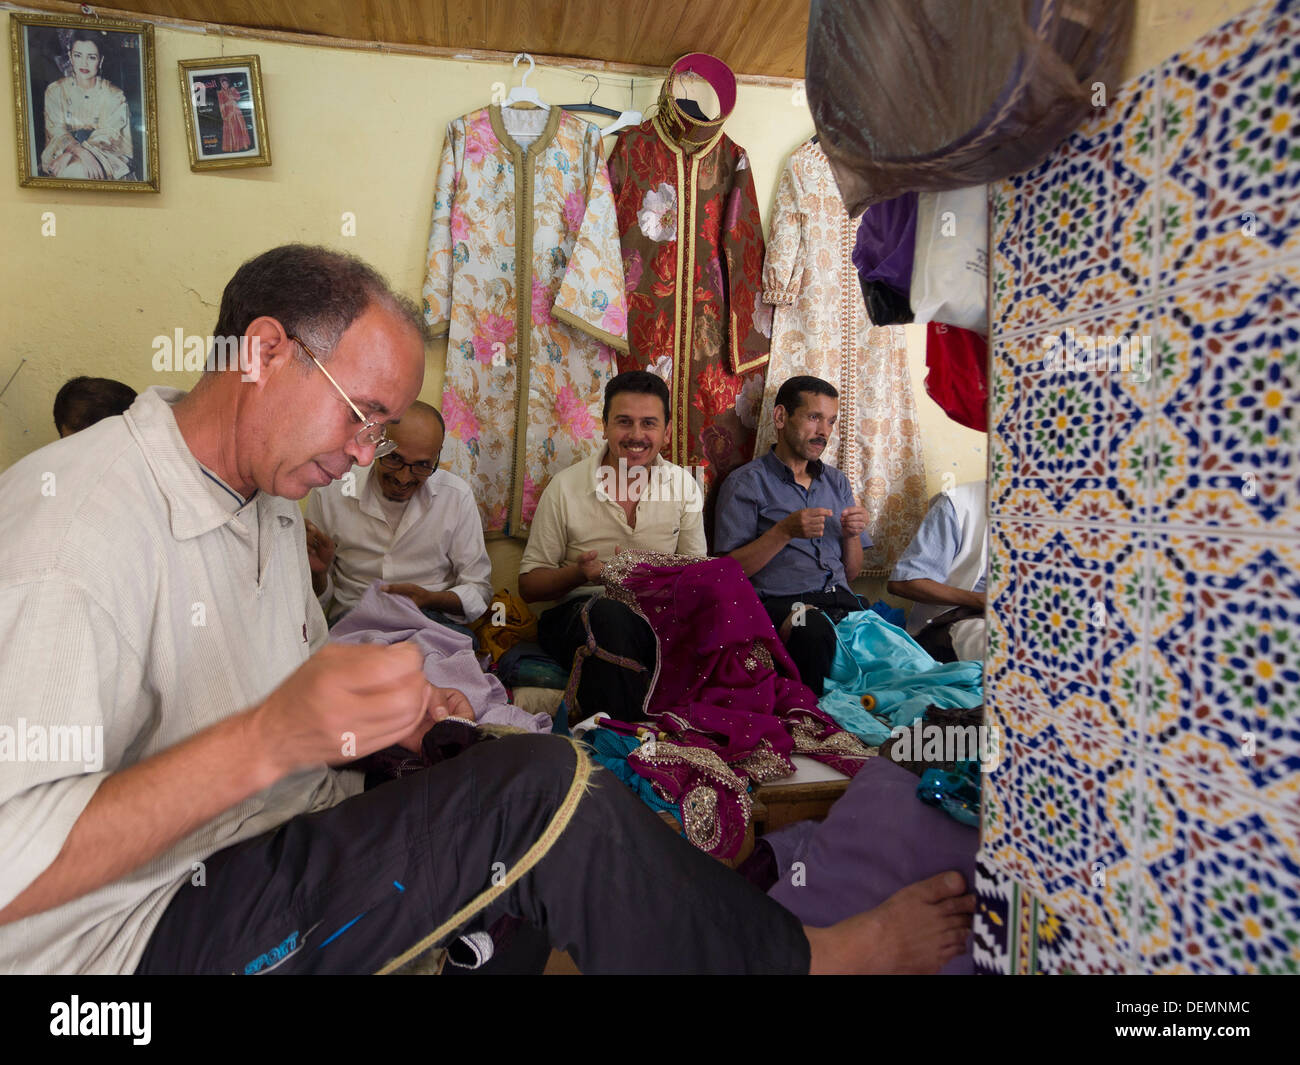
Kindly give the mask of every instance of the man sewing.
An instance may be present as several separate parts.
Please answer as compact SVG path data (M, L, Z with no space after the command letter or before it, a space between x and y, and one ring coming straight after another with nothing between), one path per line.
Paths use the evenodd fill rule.
M446 427L436 408L417 400L387 432L396 449L376 459L370 467L357 469L325 487L314 490L307 503L307 543L313 586L332 624L355 605L373 581L382 579L387 591L406 596L432 618L468 633L465 627L484 613L491 596L491 567L473 494L463 479L437 468Z
M772 411L777 440L767 453L734 470L721 486L716 514L715 549L736 559L749 577L806 684L820 697L836 649L834 625L848 613L867 608L848 586L861 569L864 548L872 543L866 533L867 511L856 503L845 475L820 460L838 417L838 391L829 383L813 376L796 376L780 385Z
M603 419L606 446L601 452L564 470L550 481L540 499L520 566L519 589L524 601L563 600L540 615L537 641L565 669L572 667L576 650L587 643L587 625L601 650L643 665L640 673L592 655L583 661L576 696L582 714L603 711L620 720L639 720L657 653L653 631L628 606L601 595L597 581L604 565L620 548L702 557L707 554L702 517L702 493L687 471L661 458L670 420L670 393L661 378L646 371L632 371L616 375L605 388Z
M330 768L405 741L453 710L425 678L414 644L323 646L327 629L311 584L297 499L392 450L385 428L405 414L422 384L425 336L420 312L363 262L325 249L290 244L244 262L223 291L215 335L243 338L255 373L209 369L190 392L151 388L124 414L34 452L0 474L0 633L0 724L36 735L72 728L100 730L103 767L50 757L0 761L0 971L87 973L373 972L425 943L450 917L505 875L480 920L520 916L569 950L584 971L719 971L935 970L962 947L975 902L954 872L912 885L877 908L827 929L807 928L732 872L675 837L614 777L597 773L584 789L584 756L558 736L516 736L477 745L448 762L364 792L362 774Z

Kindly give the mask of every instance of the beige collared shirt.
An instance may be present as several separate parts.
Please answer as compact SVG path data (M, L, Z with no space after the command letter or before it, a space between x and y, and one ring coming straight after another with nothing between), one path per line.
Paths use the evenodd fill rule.
M386 583L413 583L431 591L453 591L464 606L463 618L470 623L484 613L492 596L491 563L486 549L479 512L468 483L450 473L438 469L408 500L395 527L391 523L373 466L353 468L352 473L324 488L314 490L307 504L307 518L336 542L336 553L321 600L323 606L333 598L331 617L355 606L373 580L382 579Z
M617 471L601 466L604 450L563 470L549 482L540 499L520 565L520 575L541 568L558 568L577 561L582 554L595 549L599 561L607 561L614 556L615 547L698 557L707 555L702 515L703 501L701 490L688 471L657 456L635 509L635 529L629 524L622 506L615 500ZM573 590L566 598L597 592L600 586L586 585Z
M261 701L325 640L325 622L311 589L302 519L297 504L262 492L241 506L204 475L182 438L170 407L183 393L155 387L140 395L129 411L30 454L0 475L0 823L0 906L9 904L55 859L73 825L105 778ZM361 790L362 775L319 767L284 779L230 809L126 877L52 910L0 927L0 972L120 973L133 971L171 897L209 855L309 811L324 809ZM72 749L73 728L82 748Z

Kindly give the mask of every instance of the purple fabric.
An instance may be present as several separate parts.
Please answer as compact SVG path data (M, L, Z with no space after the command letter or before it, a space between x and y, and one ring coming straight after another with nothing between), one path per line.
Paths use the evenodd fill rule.
M425 653L424 674L431 684L462 691L470 702L480 723L512 726L534 733L550 733L553 721L546 713L530 714L509 703L505 688L497 678L483 672L474 653L470 638L428 619L409 598L380 591L382 581L377 580L368 588L359 602L331 631L330 641L353 644L413 642Z
M864 282L881 281L906 298L910 296L914 250L918 195L913 191L868 208L861 218L851 259Z
M647 562L629 571L622 586L635 596L658 641L658 666L646 711L670 728L674 717L693 731L673 741L708 746L730 763L751 753L766 739L777 754L787 760L794 746L790 728L801 723L815 730L819 738L841 730L831 719L819 711L814 693L798 679L798 671L740 565L729 557L664 565ZM851 776L861 763L821 757ZM756 647L766 648L770 664L753 653Z
M824 822L799 822L763 837L773 848L779 875L769 894L809 926L823 927L880 904L902 887L951 869L959 871L973 891L975 856L979 840L978 829L960 824L937 809L925 805L916 796L918 777L885 758L873 757L853 779ZM943 967L943 974L969 974L975 971L970 948ZM792 862L804 862L802 885L792 883Z

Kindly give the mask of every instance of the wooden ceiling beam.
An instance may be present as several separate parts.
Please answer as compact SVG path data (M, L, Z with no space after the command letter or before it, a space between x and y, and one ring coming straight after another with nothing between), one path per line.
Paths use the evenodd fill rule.
M510 63L518 51L383 41L291 30L246 27L100 5L97 9L103 17L129 19L180 30L235 39L262 40L317 47L497 63ZM699 48L700 34L706 24L716 24L717 15L695 0L673 4L665 0L645 0L636 20L640 36L659 18L671 19L670 10L685 13L672 33L663 35L661 50L665 52L662 64L633 63L571 55L530 52L537 64L642 77L662 77L673 60L683 53ZM12 11L43 11L80 16L80 4L66 0L26 0L21 4L0 1L0 9ZM448 15L448 33L452 36L469 28L457 15L461 12L477 10L485 14L491 0L459 1ZM736 73L739 84L790 87L802 78L769 75ZM408 11L416 5L408 0L400 6ZM597 31L591 35L594 47L602 35ZM725 49L720 49L724 60L728 59Z

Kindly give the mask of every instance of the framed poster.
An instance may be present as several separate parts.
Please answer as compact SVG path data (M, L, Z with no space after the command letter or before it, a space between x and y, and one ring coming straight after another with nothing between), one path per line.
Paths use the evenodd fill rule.
M191 168L196 171L271 165L271 160L259 58L255 55L179 61Z
M22 187L158 192L159 188L153 26L143 23L111 19L29 14L10 14L19 182Z

